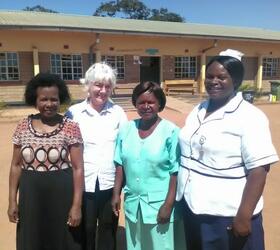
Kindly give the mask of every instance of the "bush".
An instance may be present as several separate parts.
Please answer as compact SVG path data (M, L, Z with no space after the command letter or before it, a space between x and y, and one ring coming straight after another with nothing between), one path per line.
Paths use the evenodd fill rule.
M69 103L65 103L60 105L59 112L60 113L64 114L72 104L70 101Z
M253 84L248 83L244 82L246 83L242 83L238 89L238 91L242 91L240 92L247 91L253 91L257 92L258 91L255 85Z
M0 103L0 110L2 110L6 108L7 107L7 103L6 102L1 100Z
M70 92L70 99L66 102L60 105L59 112L60 113L64 114L73 103L73 100Z

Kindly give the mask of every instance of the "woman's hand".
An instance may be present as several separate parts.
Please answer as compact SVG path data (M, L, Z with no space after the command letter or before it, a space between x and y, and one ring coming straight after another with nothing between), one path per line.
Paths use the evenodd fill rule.
M177 178L177 172L170 176L169 187L167 195L165 201L161 207L160 208L157 217L157 223L160 224L164 224L169 222L170 220L172 210L175 199L176 192Z
M121 204L121 200L120 195L114 194L113 194L111 202L112 209L113 213L117 216L119 216L119 213Z
M170 220L170 218L172 210L172 206L170 206L165 203L162 203L164 204L160 207L157 217L157 223L160 224L164 224L169 222Z
M68 225L72 227L76 227L80 225L82 215L81 210L81 208L76 206L72 206L70 210L69 215L67 222Z
M83 156L83 145L78 143L71 145L69 148L73 172L73 186L74 190L73 195L73 199L72 206L69 212L69 216L67 222L68 225L72 227L76 227L80 225L82 215L81 210L82 199L82 195L84 187Z
M21 167L22 163L21 152L21 146L17 145L14 145L13 151L13 155L11 165L9 179L9 205L7 213L8 213L9 221L14 223L18 223L19 221L19 213L17 201L17 195L18 191L19 181L21 174Z
M115 184L114 182L113 196L112 194L111 204L113 213L117 216L119 216L119 213L121 204L121 200L120 195L123 182L124 178L123 166L117 164L116 167Z
M264 165L250 170L248 173L247 180L242 196L241 202L239 208L235 217L233 221L232 229L235 236L248 236L251 232L251 219L254 211L259 200L261 196L265 185L266 177L270 167L269 165Z
M19 219L18 206L16 202L12 202L14 203L10 203L8 209L7 214L8 212L9 221L13 223L18 223L19 221Z
M233 222L232 227L233 234L237 237L241 237L248 236L251 232L251 218L249 217L250 218L243 217L239 215L238 215L234 218Z

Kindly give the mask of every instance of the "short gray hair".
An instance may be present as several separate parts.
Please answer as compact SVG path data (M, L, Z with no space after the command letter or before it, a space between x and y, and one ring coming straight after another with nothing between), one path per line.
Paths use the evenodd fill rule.
M116 85L116 82L117 72L109 65L104 62L99 62L94 64L86 71L84 79L80 79L80 82L88 86L90 83L95 82L105 82L103 81L110 83L113 89Z

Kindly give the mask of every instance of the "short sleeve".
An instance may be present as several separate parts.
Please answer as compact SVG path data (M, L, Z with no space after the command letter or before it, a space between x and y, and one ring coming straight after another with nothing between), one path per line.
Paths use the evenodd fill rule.
M65 126L65 130L67 141L67 145L80 144L84 143L83 142L83 141L80 129L78 123L75 122L68 119L67 118Z
M244 129L242 137L241 149L243 161L247 169L250 169L273 163L279 160L275 149L272 142L271 135L269 127L269 122L266 116L262 112L254 113L254 116L250 117L250 121L246 119L247 123L244 125Z
M122 158L122 141L123 135L125 131L127 128L127 126L121 126L118 133L116 141L116 144L114 156L114 162L117 164L122 166L123 165Z
M72 114L71 109L69 109L65 112L64 116L72 120L73 120L73 112Z
M119 121L120 127L121 127L128 122L127 116L123 109L121 107L120 110L120 114Z
M22 145L22 136L24 132L28 127L28 123L27 118L25 118L18 123L16 128L13 134L12 139L12 143L16 145Z
M180 160L180 154L181 156L179 142L178 137L179 133L179 129L178 127L174 127L169 138L168 139L168 144L167 144L169 155L169 162L170 166L169 173L172 174L178 172Z

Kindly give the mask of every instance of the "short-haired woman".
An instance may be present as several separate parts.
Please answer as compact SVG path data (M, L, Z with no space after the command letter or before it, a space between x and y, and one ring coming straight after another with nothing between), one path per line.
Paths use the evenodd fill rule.
M268 120L264 113L254 106L243 99L238 89L242 82L244 74L244 69L241 60L241 52L234 50L227 50L210 60L206 67L206 73L205 86L209 99L196 106L188 116L179 137L181 149L181 165L178 176L178 184L177 199L182 200L183 206L187 249L206 250L264 250L264 237L262 223L262 212L263 205L262 194L267 174L272 163L278 161L278 156L272 143Z
M27 85L25 91L25 103L38 109L39 113L27 117L20 121L13 136L13 155L11 165L9 183L9 202L8 215L11 222L17 223L17 250L34 249L81 250L81 234L79 227L81 216L82 193L84 184L83 173L82 138L78 124L63 116L58 113L60 104L69 100L69 93L65 82L55 75L46 73L39 73ZM19 200L17 203L17 195L19 191Z
M157 83L151 82L146 82L136 86L133 92L132 99L132 103L136 108L140 118L130 122L121 128L118 136L115 156L116 170L116 177L112 202L113 211L118 215L120 207L120 194L123 183L125 184L124 189L124 205L126 224L126 231L127 249L132 250L163 249L174 250L174 204L176 189L177 172L179 165L179 159L180 155L178 141L178 133L179 129L176 125L169 121L159 117L158 113L164 109L166 103L166 99L163 91Z
M109 98L116 83L116 72L108 65L104 63L95 63L86 71L84 82L88 91L88 97L83 102L74 105L70 107L66 114L70 118L79 123L84 143L85 190L83 200L83 218L82 223L84 240L83 247L84 250L94 250L96 245L96 239L98 238L97 249L112 250L116 249L116 235L118 223L118 217L113 213L110 205L115 177L115 168L113 160L116 138L120 126L127 122L127 118L123 109L119 106L113 103Z

